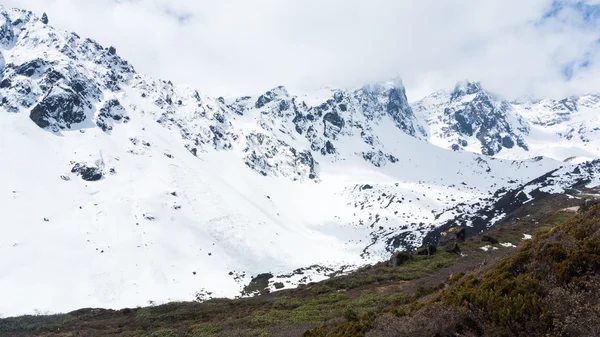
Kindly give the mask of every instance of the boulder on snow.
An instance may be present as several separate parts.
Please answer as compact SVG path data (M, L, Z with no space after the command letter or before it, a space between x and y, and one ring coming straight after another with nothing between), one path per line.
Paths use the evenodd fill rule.
M41 18L41 22L44 24L48 24L49 22L49 20L47 14L44 12Z
M83 163L76 163L72 169L71 172L81 176L82 179L88 181L97 181L103 179L103 171L98 167L93 166L91 167Z

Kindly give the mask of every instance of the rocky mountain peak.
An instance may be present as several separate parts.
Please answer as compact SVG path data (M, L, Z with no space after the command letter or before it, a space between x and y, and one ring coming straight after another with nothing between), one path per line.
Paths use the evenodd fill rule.
M517 147L527 151L528 147L523 137L529 133L529 127L525 120L515 112L514 108L507 102L490 94L484 90L479 82L464 81L457 84L452 91L437 93L417 102L412 105L414 110L418 113L429 129L429 137L431 142L456 150L465 149L487 155L493 156L505 149L510 149Z

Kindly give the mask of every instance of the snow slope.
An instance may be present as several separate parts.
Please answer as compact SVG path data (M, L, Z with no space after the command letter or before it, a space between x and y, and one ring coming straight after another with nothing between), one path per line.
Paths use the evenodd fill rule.
M600 160L594 160L571 166L565 166L547 173L517 188L509 189L500 189L493 194L473 204L460 204L446 212L451 211L455 216L449 219L445 217L438 225L435 230L430 231L422 242L432 244L438 240L442 231L455 226L470 226L476 231L485 230L501 220L510 220L516 217L510 214L525 204L531 205L551 194L564 194L570 199L579 199L583 205L599 198L598 190L600 185Z
M28 11L0 9L1 80L0 85L0 202L2 214L0 244L0 314L7 316L37 311L64 312L82 307L121 307L216 296L238 296L253 275L271 271L286 287L322 278L331 270L356 266L386 257L394 249L418 246L436 219L455 216L452 207L488 196L499 188L514 188L564 164L543 157L520 161L496 159L468 152L454 152L424 141L426 130L412 110L399 80L349 91L331 90L315 94L293 94L279 86L257 97L223 98L206 97L191 88L139 75L112 47L105 48L90 40L49 27ZM304 274L292 271L309 267Z

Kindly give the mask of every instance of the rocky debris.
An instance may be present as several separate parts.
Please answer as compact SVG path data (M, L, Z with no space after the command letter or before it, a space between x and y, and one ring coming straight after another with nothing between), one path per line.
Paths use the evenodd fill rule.
M393 163L391 164L398 162L398 158L390 154L386 154L381 151L376 152L370 151L372 152L364 152L362 153L363 159L371 163L376 167L382 167L388 164L389 163Z
M317 173L316 169L318 164L309 150L300 151L283 141L274 139L274 137L261 133L252 133L245 138L248 145L244 150L246 154L244 158L247 166L265 176L272 175L279 175L283 173L293 180L301 180L305 178L313 179L317 178ZM286 167L286 172L281 172L282 167Z
M71 170L71 172L81 176L82 179L86 181L97 181L103 179L103 173L102 169L96 166L89 166L84 163L76 163Z
M156 220L156 216L153 216L155 215L145 213L145 214L142 215L145 220L152 221ZM210 252L209 255L212 255Z
M392 255L388 263L389 267L397 267L409 261L413 258L412 254L404 251L405 252L397 252Z
M208 291L204 288L203 287L200 291L195 294L195 300L198 302L203 302L212 299L213 292Z

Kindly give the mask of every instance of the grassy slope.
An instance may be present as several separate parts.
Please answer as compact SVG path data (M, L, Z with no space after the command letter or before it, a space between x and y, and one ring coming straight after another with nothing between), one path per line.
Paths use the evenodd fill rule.
M524 240L514 254L482 270L466 274L460 273L452 276L439 291L410 303L348 320L337 325L323 325L304 334L307 337L334 336L368 336L372 337L405 336L600 336L600 214L600 204L583 214L576 216L561 212L541 223L542 227L533 240ZM553 223L560 224L548 228Z
M216 299L201 303L175 303L151 307L119 310L85 309L62 315L46 316L26 316L0 320L0 335L17 336L212 336L319 336L333 335L346 336L369 334L377 336L395 336L400 331L398 325L410 327L408 323L420 325L435 321L430 318L438 317L445 322L459 322L452 326L443 326L450 331L458 326L464 331L478 335L492 331L496 327L509 335L513 332L506 329L506 325L530 323L503 311L496 316L489 313L494 307L481 307L480 302L484 303L494 295L495 288L482 293L478 292L479 284L493 284L496 277L502 277L516 284L517 294L536 293L538 285L529 284L527 280L511 280L505 269L500 272L491 267L503 258L513 256L516 249L493 245L497 248L484 251L479 247L489 245L478 236L472 236L461 246L463 257L442 252L432 256L418 256L400 267L392 268L384 265L368 266L349 275L340 276L298 289L281 291L252 298L236 300ZM551 209L541 206L525 210L530 216L508 222L494 228L486 233L502 242L520 243L524 233L533 234L537 231L545 232L557 224L569 220L574 214L553 212L564 202L554 198L549 201L554 205ZM544 303L542 295L533 305L535 315L551 312ZM519 300L513 307L530 306L531 298ZM427 330L417 330L418 335L427 335ZM386 327L393 330L386 335ZM505 268L512 269L503 262ZM547 319L553 321L549 313Z

